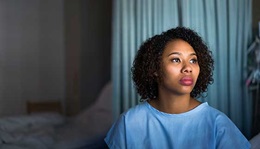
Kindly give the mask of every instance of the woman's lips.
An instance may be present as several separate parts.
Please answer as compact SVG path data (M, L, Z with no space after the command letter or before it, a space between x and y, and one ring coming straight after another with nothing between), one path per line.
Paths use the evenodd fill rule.
M193 84L193 79L190 77L183 77L183 79L182 77L180 81L179 81L181 85L188 86L194 85Z

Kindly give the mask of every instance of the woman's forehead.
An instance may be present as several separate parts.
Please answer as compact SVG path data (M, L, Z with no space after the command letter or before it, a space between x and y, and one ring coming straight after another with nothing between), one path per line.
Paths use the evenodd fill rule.
M196 53L192 46L187 42L183 40L179 39L175 40L174 40L167 43L164 49L163 54L164 55L169 55L173 53L180 54L185 54L183 53L187 54Z

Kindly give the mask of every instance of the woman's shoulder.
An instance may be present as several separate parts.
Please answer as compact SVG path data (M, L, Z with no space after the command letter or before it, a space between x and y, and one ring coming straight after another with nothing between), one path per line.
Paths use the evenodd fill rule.
M211 106L206 102L205 105L206 105L204 109L207 114L212 116L216 118L221 117L227 118L226 114L219 110Z
M213 119L215 124L215 128L218 130L228 129L232 130L230 129L237 129L236 125L233 122L225 113L213 107L209 106L205 109L208 110L204 113L206 113Z
M147 102L146 101L141 103L140 103L132 107L123 113L122 114L123 117L131 117L140 116L146 114L147 114L148 110L147 106Z
M208 103L204 103L204 108L200 111L199 115L200 117L204 117L203 119L218 127L219 126L232 125L232 126L234 125L230 118L223 112L219 110L218 109L211 106Z
M139 104L134 106L121 114L114 123L112 127L111 131L121 130L125 130L127 126L127 128L131 128L135 127L139 124L141 124L145 123L145 116L146 118L148 114L149 116L149 112L146 104L148 103L144 102L143 103L139 103Z
M219 110L212 107L209 107L209 110L212 111L212 112L214 116L214 124L216 139L218 143L218 146L223 147L225 146L227 148L250 148L250 144L243 134L242 134L240 130L232 120L223 112L222 112ZM227 141L228 140L230 141Z

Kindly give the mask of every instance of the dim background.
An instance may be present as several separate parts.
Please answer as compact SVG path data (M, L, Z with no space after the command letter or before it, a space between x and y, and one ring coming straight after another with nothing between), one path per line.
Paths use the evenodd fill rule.
M74 115L91 105L94 102L103 86L110 80L111 30L112 0L50 0L0 0L0 117L21 114L26 114L26 101L43 101L58 100L62 102L64 112L68 115Z
M0 117L26 114L26 102L31 100L36 101L53 101L59 100L62 104L64 114L69 115L76 115L81 111L91 106L97 98L103 86L111 80L111 46L112 0L12 0L0 0ZM253 36L258 35L258 23L260 20L260 1L253 0L252 23Z

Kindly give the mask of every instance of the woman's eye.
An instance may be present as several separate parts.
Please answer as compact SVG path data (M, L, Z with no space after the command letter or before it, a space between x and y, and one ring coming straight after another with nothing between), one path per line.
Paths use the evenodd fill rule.
M193 63L197 63L197 59L191 59L190 62Z
M172 62L176 63L180 62L180 59L178 58L174 58L173 57Z

